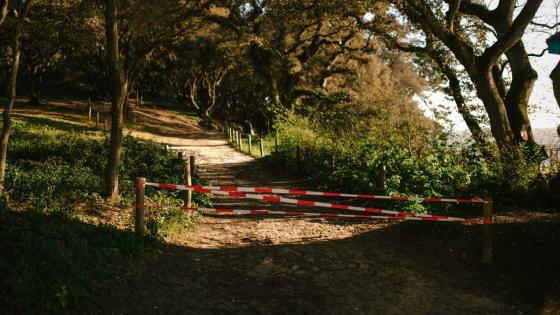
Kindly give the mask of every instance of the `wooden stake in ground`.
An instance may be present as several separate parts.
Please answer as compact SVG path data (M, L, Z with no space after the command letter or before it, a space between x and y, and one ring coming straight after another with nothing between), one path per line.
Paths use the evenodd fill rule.
M185 157L183 152L179 152L179 157L184 164L184 185L189 186L193 185L192 184L191 160L191 158L189 157ZM186 208L190 208L192 204L192 191L185 191L185 195L184 204Z
M261 137L259 138L260 146L260 156L263 157L264 155L264 147L263 138Z
M493 223L492 219L493 213L493 202L492 198L485 198L485 202L483 205L484 209L483 234L483 263L488 264L492 263L493 255L492 256L493 250Z
M99 126L100 117L100 113L98 112L96 112L96 128L100 127Z
M146 178L138 178L136 186L136 194L135 217L135 234L137 242L142 242L145 232L145 206L144 202L145 190L145 184Z
M239 150L242 151L243 151L243 136L242 132L239 132Z
M90 103L89 102L88 100L88 121L91 121L92 113L92 107Z
M252 137L250 133L248 136L248 147L249 155L253 154L252 153Z
M192 175L194 174L195 160L195 156L191 156L187 159L187 163L185 167L186 172L186 185L188 186L192 186ZM189 190L188 192L187 190L187 203L186 205L189 209L192 205L192 194L193 192Z

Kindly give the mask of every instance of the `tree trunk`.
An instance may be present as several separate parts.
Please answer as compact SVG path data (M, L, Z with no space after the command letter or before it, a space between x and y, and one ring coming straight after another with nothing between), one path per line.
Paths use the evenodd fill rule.
M520 154L514 138L513 132L510 126L505 104L500 96L499 91L496 85L491 72L489 68L488 70L469 74L476 87L478 96L482 102L489 116L491 131L503 157L510 157L519 158Z
M30 100L32 105L39 105L40 103L40 86L42 78L42 75L37 72L39 71L35 70L30 72Z
M558 106L560 107L560 61L555 67L551 73L550 76L551 81L552 79L553 89L554 95Z
M3 113L3 125L0 137L0 188L3 188L5 176L7 154L7 150L11 128L12 127L11 112L15 102L16 94L17 77L20 55L19 34L15 34L13 49L14 55L11 69L9 85L9 99Z
M7 16L8 12L8 0L0 0L0 24L1 26Z
M117 22L117 5L115 0L106 0L105 25L106 29L107 53L111 82L111 115L112 125L110 137L110 146L109 155L105 171L105 189L107 201L111 204L116 204L119 200L119 180L118 180L122 149L122 138L124 122L124 118L123 107L128 88L128 81L119 59L119 40Z
M527 110L530 96L532 92L534 84L538 77L537 73L531 66L530 61L525 50L523 43L519 40L506 54L510 64L512 72L512 81L508 92L505 99L506 108L511 128L517 143L527 142L533 144L535 144Z
M9 98L3 112L3 124L2 131L0 135L0 189L4 190L4 184L6 165L8 142L9 144L9 138L12 125L11 114L16 98L17 77L18 73L20 56L20 37L23 30L23 26L26 18L31 6L31 0L28 0L23 6L23 8L18 19L12 43L13 56L12 67L11 65L9 84Z

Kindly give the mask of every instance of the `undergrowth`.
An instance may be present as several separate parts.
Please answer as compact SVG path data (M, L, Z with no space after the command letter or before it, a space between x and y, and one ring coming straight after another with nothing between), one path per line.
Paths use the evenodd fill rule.
M289 115L277 123L276 127L280 136L280 151L272 157L272 161L313 180L324 189L372 194L440 197L482 197L491 196L500 203L511 205L531 203L536 206L535 200L552 200L546 188L546 183L538 174L538 162L539 156L529 156L527 162L519 161L501 162L495 158L485 158L473 147L467 148L460 152L456 151L453 143L449 141L447 133L441 130L427 130L425 134L415 135L420 139L412 142L400 130L385 130L385 135L380 137L377 133L354 132L350 130L339 132L333 131L334 127L295 115ZM444 204L431 204L415 202L390 202L376 201L375 205L417 212L432 212L452 214L464 214L467 208L472 208L473 216L480 216L481 210L468 205ZM514 165L517 175L505 169ZM516 184L508 186L512 181Z
M130 231L133 225L133 208L136 177L146 177L149 181L167 183L182 183L184 163L162 145L127 136L124 140L119 182L121 196L119 208L110 207L104 203L102 196L104 190L103 173L109 147L107 134L94 128L48 118L27 117L15 119L10 141L4 194L0 196L0 271L1 276L0 301L1 309L9 313L93 313L105 310L94 299L110 300L112 288L106 284L137 266L134 259L139 250ZM182 233L197 221L196 215L175 210L160 210L147 208L148 244ZM146 187L146 205L180 206L184 197L178 192ZM209 205L209 198L194 193L194 205ZM196 170L193 178L194 184L203 184Z

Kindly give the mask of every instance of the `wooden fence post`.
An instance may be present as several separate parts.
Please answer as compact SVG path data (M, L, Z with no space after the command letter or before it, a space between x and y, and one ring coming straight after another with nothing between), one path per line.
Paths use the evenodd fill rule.
M248 134L248 147L249 155L253 154L252 153L252 138L251 134Z
M190 157L185 158L184 181L185 185L187 186L191 186L192 184L192 174L191 170L192 166L191 167L192 156ZM192 192L191 190L187 190L186 194L185 207L187 208L191 208L192 204Z
M242 132L239 132L239 150L242 151L243 151L243 136Z
M297 167L297 171L300 172L302 168L302 162L301 151L301 147L298 145L296 148L296 153Z
M97 111L96 114L96 128L97 128L99 127L100 115L99 111Z
M88 99L88 121L91 121L92 111L92 107Z
M107 118L105 118L104 123L104 127L105 131L109 131L108 125L108 121Z
M196 168L196 156L192 155L189 158L189 166L190 172L189 177L187 183L188 186L192 186L192 178L195 174ZM191 206L192 202L192 197L193 191L188 191L189 204L189 208Z
M137 242L142 242L145 232L145 206L144 202L145 190L145 184L146 178L137 178L136 191L135 219L135 234Z
M378 185L381 191L385 193L386 191L386 180L387 174L385 165L381 164L380 164L378 168L378 171L379 173L377 177L378 181Z
M485 198L483 205L484 214L483 225L483 264L491 264L493 257L493 214L493 198Z
M276 132L275 135L275 152L279 152L279 145L278 132Z
M260 149L260 156L263 157L264 157L264 145L262 135L259 139Z

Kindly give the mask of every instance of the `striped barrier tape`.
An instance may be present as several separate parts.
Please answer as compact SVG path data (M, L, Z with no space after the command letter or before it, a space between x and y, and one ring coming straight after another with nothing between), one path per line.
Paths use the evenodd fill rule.
M460 222L464 222L465 218L450 217L438 215L420 214L409 212L405 212L373 208L344 205L335 204L305 200L294 199L268 195L261 195L230 191L211 190L199 188L195 186L175 185L156 183L146 182L144 185L162 188L185 190L229 196L237 198L242 198L266 201L279 203L283 203L314 207L330 208L339 210L354 211L389 214L393 215L402 216L418 217L436 219L443 219Z
M368 219L374 219L389 220L402 221L406 220L425 221L454 222L472 223L481 224L484 222L481 218L471 219L464 219L460 221L455 219L441 218L427 218L407 216L396 216L362 215L337 214L327 213L316 213L292 211L255 210L223 209L225 208L194 208L172 207L158 207L156 208L175 209L189 211L197 211L203 213L216 213L227 214L250 215L287 215L311 217L326 217L345 218Z
M397 196L391 196L367 194L353 194L347 193L327 192L311 191L303 190L283 189L264 187L247 187L225 186L187 186L190 187L201 189L226 191L256 193L270 193L277 194L300 195L325 196L332 197L347 197L352 198L377 199L407 201L441 202L468 203L484 203L485 201L480 198L471 198L467 199L449 198L419 197ZM186 187L181 189L186 189Z

